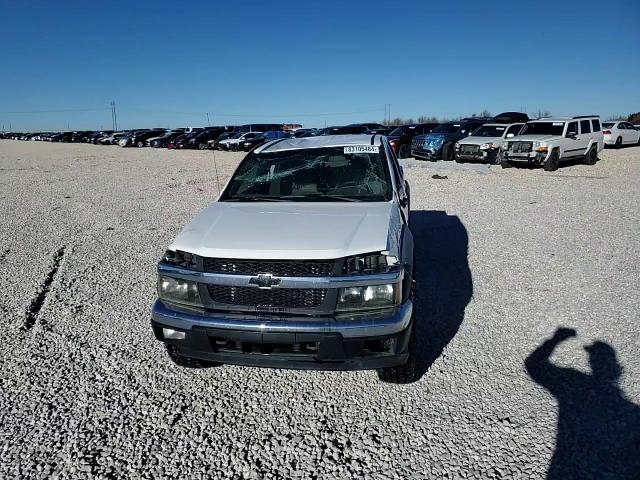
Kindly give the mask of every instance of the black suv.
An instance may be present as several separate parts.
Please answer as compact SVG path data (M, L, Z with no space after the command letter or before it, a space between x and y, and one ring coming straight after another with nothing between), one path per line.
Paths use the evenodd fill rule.
M493 121L493 118L471 117L473 118L464 118L459 121L442 123L437 126L429 133L425 135L419 135L414 138L411 145L411 150L412 156L418 159L434 160L440 158L444 160L450 161L454 159L454 146L457 141L469 135L477 128L486 123Z

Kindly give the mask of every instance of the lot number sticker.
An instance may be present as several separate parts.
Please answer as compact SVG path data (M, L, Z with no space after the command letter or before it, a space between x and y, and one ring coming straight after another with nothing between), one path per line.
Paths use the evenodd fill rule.
M379 147L371 145L358 145L354 146L344 146L344 154L365 153L379 153Z

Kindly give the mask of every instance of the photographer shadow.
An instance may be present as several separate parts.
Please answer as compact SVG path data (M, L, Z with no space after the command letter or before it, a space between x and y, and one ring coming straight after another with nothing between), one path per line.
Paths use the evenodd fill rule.
M468 262L468 236L466 228L457 216L448 215L443 211L412 211L410 215L410 227L414 240L416 293L415 304L417 373L416 380L420 379L430 368L456 334L464 319L465 309L473 296L473 281Z
M584 348L589 356L591 374L568 368L559 367L550 362L550 356L558 345L576 334L574 329L561 328L527 357L525 367L530 377L554 396L558 403L558 417L556 447L547 475L547 480L591 479L623 479L640 480L640 407L627 400L617 384L623 369L617 361L615 350L608 344L599 340Z

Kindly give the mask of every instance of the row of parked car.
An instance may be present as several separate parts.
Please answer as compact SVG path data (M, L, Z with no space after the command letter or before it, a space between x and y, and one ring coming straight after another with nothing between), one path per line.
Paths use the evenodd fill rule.
M247 151L260 144L278 138L369 133L387 134L394 129L377 123L362 123L343 126L337 126L318 129L306 129L298 124L249 124L238 126L215 126L188 128L175 128L171 129L161 128L114 131L110 130L96 131L42 132L36 133L0 132L0 138L23 140L80 143L89 143L99 145L118 145L122 147L148 147L178 149L218 149L234 151Z
M361 123L315 129L304 128L298 124L249 124L238 126L211 126L199 128L162 128L119 131L89 131L22 133L8 132L0 133L0 138L41 141L85 143L126 147L147 147L177 149L217 149L229 151L249 151L257 146L272 140L291 137L298 138L331 135L378 134L386 136L397 157L430 160L478 161L501 165L507 167L519 160L548 165L544 168L553 169L559 161L578 156L595 156L606 145L617 147L640 144L640 126L623 121L601 122L598 116L584 116L569 118L543 118L532 120L523 112L505 112L494 117L471 117L449 122L413 124L391 127L376 123Z
M529 119L526 114L517 112L506 112L495 117L487 118L472 117L436 125L429 132L413 136L411 143L411 156L418 159L432 160L437 159L454 160L458 162L478 161L501 165L504 169L521 163L541 165L548 171L556 170L561 161L583 159L584 163L591 165L597 162L599 153L606 145L620 148L626 145L640 145L640 127L624 121L607 122L601 123L598 116L592 115L568 117ZM392 133L390 142L394 141Z

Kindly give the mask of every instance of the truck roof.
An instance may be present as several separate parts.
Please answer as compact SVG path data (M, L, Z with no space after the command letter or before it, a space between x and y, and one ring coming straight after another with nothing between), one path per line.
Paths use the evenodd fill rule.
M271 152L302 149L317 148L337 147L355 145L381 145L383 136L379 134L356 134L352 135L334 135L310 137L292 138L286 138L272 141L261 146L256 149L254 153L267 152Z

